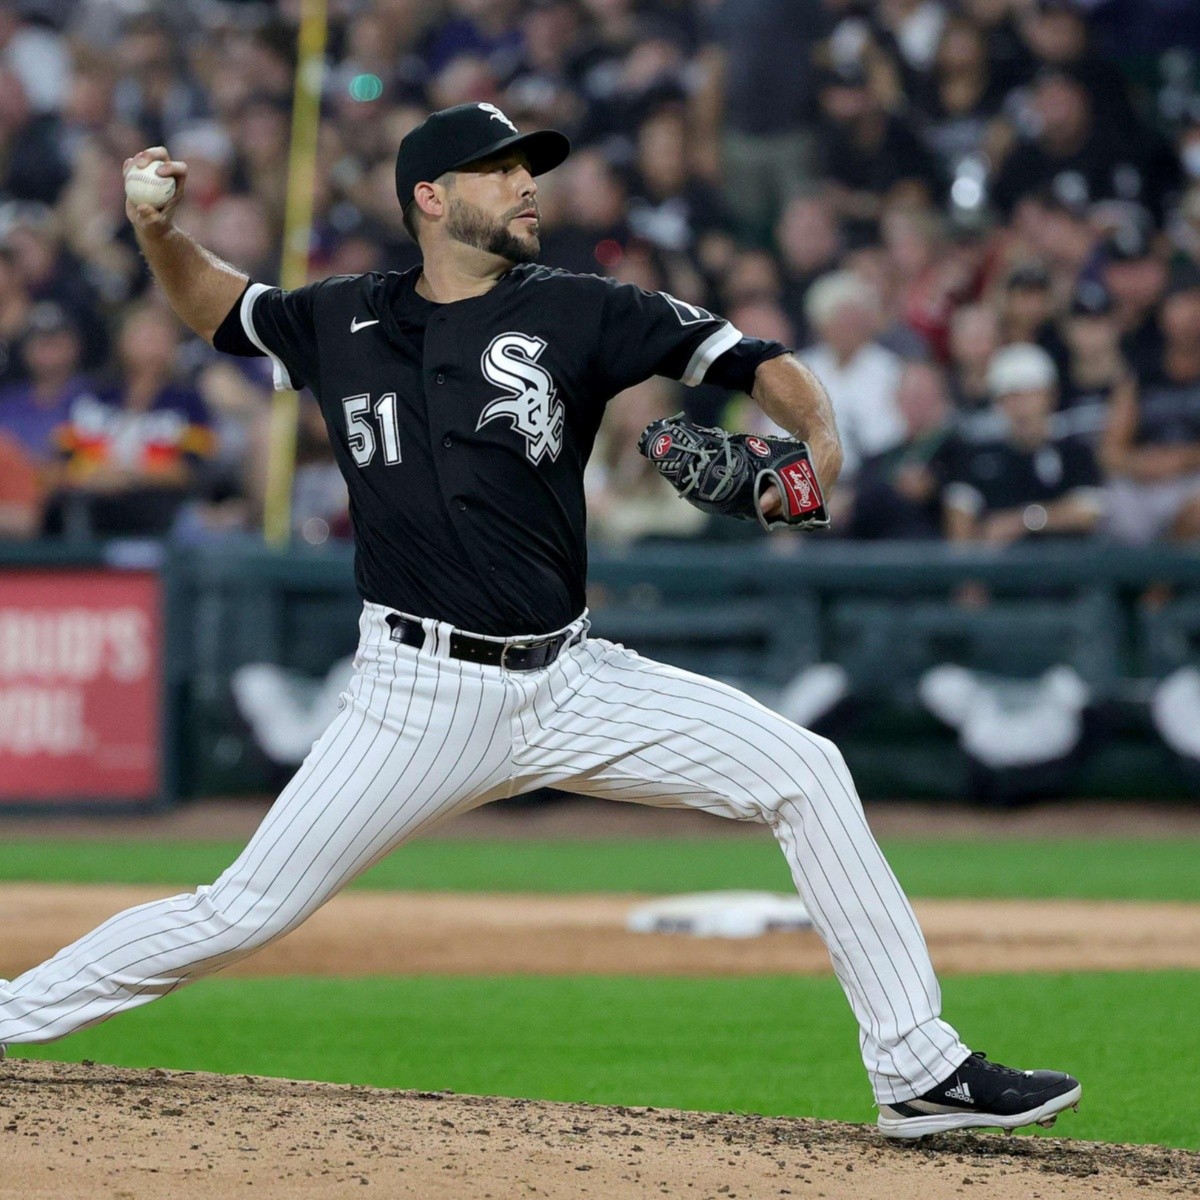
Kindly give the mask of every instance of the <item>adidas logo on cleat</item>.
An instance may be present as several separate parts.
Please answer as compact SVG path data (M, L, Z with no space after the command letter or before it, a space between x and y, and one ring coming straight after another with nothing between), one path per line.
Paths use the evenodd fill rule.
M959 1101L964 1103L975 1104L967 1083L964 1082L957 1086L949 1089L944 1093L947 1098Z

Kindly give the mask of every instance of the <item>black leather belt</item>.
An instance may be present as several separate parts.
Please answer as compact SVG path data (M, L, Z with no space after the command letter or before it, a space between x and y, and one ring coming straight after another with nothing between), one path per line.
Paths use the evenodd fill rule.
M484 665L496 666L515 671L529 671L542 669L554 662L564 648L583 637L583 629L557 634L550 637L505 643L474 637L454 631L449 638L449 657ZM425 630L419 621L409 619L391 612L386 618L392 640L417 649L423 648L425 641Z

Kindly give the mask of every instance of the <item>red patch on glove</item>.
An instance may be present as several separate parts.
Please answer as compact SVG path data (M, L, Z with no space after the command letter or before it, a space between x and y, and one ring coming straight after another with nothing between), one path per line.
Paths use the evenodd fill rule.
M785 495L784 499L790 516L797 517L818 510L822 505L822 498L815 474L809 461L801 460L780 468L777 473L784 486Z

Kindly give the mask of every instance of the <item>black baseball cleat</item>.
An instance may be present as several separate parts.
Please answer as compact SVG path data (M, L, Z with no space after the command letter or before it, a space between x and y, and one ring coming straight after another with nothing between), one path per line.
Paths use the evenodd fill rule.
M1068 1074L1051 1071L1020 1071L988 1061L983 1053L972 1053L954 1074L916 1099L880 1105L878 1127L886 1137L908 1139L968 1128L997 1127L1009 1131L1035 1123L1048 1128L1054 1124L1058 1113L1069 1107L1078 1107L1082 1085Z

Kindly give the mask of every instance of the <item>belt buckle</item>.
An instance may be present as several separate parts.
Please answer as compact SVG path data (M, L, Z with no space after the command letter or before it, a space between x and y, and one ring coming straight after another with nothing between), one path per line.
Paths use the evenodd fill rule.
M544 661L534 668L524 668L508 667L506 659L509 650L519 650L531 652L540 650L553 644L555 638L542 638L523 643L506 643L501 650L499 666L503 669L540 669L548 664Z

